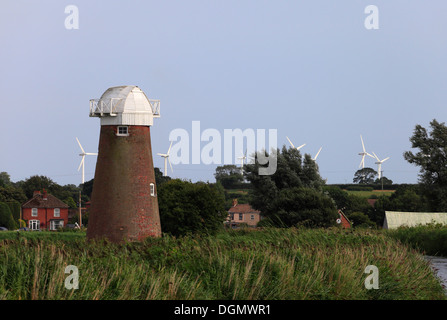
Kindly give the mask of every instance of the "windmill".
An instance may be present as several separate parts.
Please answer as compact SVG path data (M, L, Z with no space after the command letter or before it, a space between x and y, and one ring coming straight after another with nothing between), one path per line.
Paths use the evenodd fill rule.
M362 152L358 154L362 156L362 159L359 166L360 167L363 169L365 166L365 156L369 156L373 158L375 158L372 155L366 152L363 140L361 134L360 136L362 144L363 152Z
M170 168L172 173L173 171L172 165L169 159L169 153L171 149L173 141L172 140L169 148L166 154L157 153L157 155L158 155L164 158L164 176L167 176L167 162L169 162Z
M317 158L322 149L322 148L321 146L319 150L313 159L315 162Z
M378 179L380 179L382 174L381 167L382 169L382 163L389 159L391 157L388 157L382 160L381 161L373 151L373 153L374 155L377 160L378 161L374 163L378 165Z
M292 146L294 148L298 150L305 146L307 144L302 144L301 146L297 147L294 146L290 139L286 136L287 139Z
M83 148L77 137L76 138L76 139L82 152L82 153L78 154L82 157L82 159L78 168L78 172L82 166L82 184L84 184L85 180L85 156L88 155L99 155L96 153L86 153Z
M241 167L240 172L241 170L241 175L243 175L243 170L244 162L246 159L247 151L246 149L245 155L242 151L241 149L241 152L242 156L237 158L239 160L241 160Z

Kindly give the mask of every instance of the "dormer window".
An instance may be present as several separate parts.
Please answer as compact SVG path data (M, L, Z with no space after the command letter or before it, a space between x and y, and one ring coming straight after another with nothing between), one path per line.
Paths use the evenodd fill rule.
M129 135L128 130L128 126L118 126L117 129L117 136L127 136Z

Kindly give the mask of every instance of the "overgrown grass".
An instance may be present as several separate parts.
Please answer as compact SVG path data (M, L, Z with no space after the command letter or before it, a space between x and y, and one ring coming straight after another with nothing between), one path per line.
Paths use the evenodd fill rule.
M19 238L14 232L1 233L0 248L0 299L138 299L189 299L254 300L269 299L273 300L308 299L445 299L443 290L428 264L416 250L412 249L378 231L347 231L339 229L268 229L258 231L243 230L222 232L216 236L148 239L140 243L129 243L120 245L104 242L87 242L83 234L33 232L21 233ZM64 272L67 265L75 265L79 271L79 290L67 290L64 285L67 276ZM379 271L379 289L366 290L364 283L367 276L364 271L367 265L376 265Z
M427 255L440 256L447 257L447 228L445 225L437 224L431 224L427 225L422 225L411 227L401 227L397 229L389 230L387 232L389 236L399 240L403 243Z

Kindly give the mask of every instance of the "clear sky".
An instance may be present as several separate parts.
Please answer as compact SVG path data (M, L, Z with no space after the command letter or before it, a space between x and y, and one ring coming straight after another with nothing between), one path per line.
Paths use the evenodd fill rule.
M427 127L432 118L444 123L447 115L447 36L447 1L398 0L346 1L251 0L125 1L21 1L3 0L0 6L0 89L1 101L0 170L10 173L12 181L22 180L36 174L45 175L62 185L80 183L78 137L87 152L97 152L99 137L99 120L88 116L90 98L99 98L108 87L120 85L137 85L151 98L161 100L161 118L155 120L151 131L155 166L163 168L163 159L155 154L166 152L169 146L169 133L178 127L191 132L192 121L200 121L201 129L214 128L223 133L223 129L277 129L278 145L288 145L286 135L297 145L307 143L300 151L314 155L322 145L318 161L321 175L331 183L350 183L359 167L362 135L368 152L375 152L380 158L391 157L383 165L384 175L397 183L416 183L419 169L407 163L401 154L411 148L409 140L416 123ZM214 182L215 165L182 164L174 166L173 177ZM364 23L368 16L364 11L369 4L379 9L379 29L366 29ZM79 11L79 29L66 29L67 5L75 5ZM94 177L96 156L86 158L86 181ZM366 158L366 166L378 169L373 158Z

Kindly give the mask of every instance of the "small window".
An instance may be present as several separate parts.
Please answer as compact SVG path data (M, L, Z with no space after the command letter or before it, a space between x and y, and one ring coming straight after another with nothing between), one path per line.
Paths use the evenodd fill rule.
M254 220L255 218L256 217L252 214L250 217L251 220Z
M117 131L117 136L126 136L130 135L128 133L128 126L118 126Z
M239 220L243 220L243 215L241 212L239 215Z
M36 217L38 216L38 209L36 208L32 208L31 212L31 216Z
M40 221L38 220L30 220L29 223L29 228L32 230L39 230L40 228Z
M59 208L55 208L54 211L54 217L60 217L60 209Z
M155 196L155 186L152 182L150 185L150 192L151 196Z

